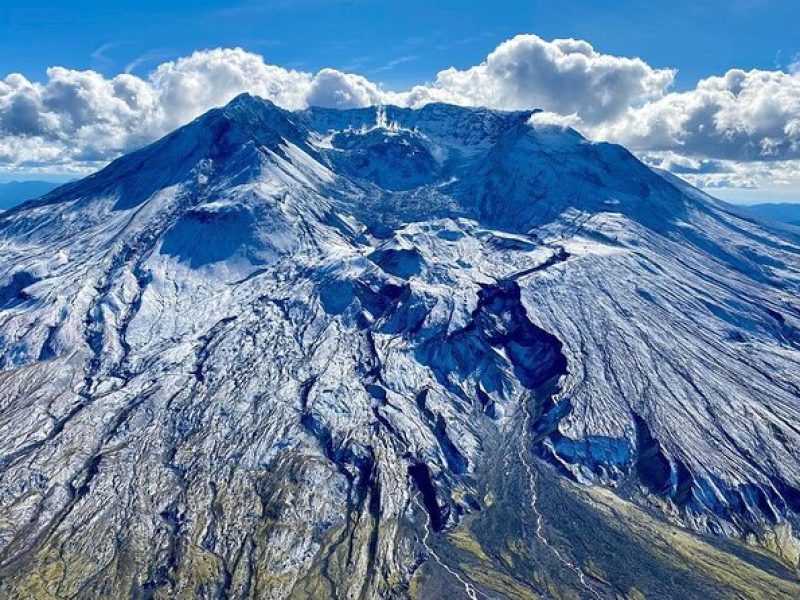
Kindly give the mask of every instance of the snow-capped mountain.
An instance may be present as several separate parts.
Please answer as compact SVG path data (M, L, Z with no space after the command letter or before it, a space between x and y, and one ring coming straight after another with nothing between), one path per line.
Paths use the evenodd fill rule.
M531 112L502 112L445 105L289 112L246 94L93 175L0 216L0 595L9 598L648 598L799 597L800 453L800 238L790 230L771 230L665 173L652 171L619 146L589 142L570 129L531 124Z

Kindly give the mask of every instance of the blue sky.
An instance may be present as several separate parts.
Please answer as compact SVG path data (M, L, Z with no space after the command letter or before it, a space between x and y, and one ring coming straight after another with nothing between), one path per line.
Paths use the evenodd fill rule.
M41 177L71 178L101 167L106 161L151 140L240 91L253 91L293 109L307 104L354 105L379 102L414 103L435 100L509 108L542 108L592 138L622 142L649 163L669 169L719 195L736 200L800 200L800 13L798 0L674 0L670 1L580 0L558 2L506 0L455 2L328 0L153 1L35 0L28 2L0 1L0 82L0 148L0 180ZM564 38L578 40L587 47L557 41ZM213 50L243 48L242 53Z
M456 1L390 0L250 0L222 2L178 0L160 1L33 0L21 3L4 0L0 9L0 74L17 71L40 78L47 67L56 64L78 69L94 69L110 76L130 66L139 74L165 60L182 56L196 49L238 46L262 54L271 63L314 71L326 66L360 73L396 89L431 78L441 69L451 66L466 67L483 59L489 49L516 34L531 32L547 39L572 37L587 40L605 53L640 57L653 66L678 68L677 89L689 87L702 77L722 73L731 67L771 69L789 62L800 50L800 3L795 0L578 0L558 2L535 0Z

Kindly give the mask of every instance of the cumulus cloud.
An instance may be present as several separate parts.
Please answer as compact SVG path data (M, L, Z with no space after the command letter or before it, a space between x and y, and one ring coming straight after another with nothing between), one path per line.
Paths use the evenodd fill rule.
M670 70L654 69L639 59L617 57L596 52L588 43L578 40L556 40L549 42L532 35L522 35L502 43L479 65L463 71L450 69L440 72L433 83L402 92L388 92L362 76L325 68L314 75L267 64L261 56L238 49L212 49L158 65L146 79L125 73L109 79L93 71L78 71L60 67L49 68L45 82L33 82L19 74L8 75L0 84L0 137L3 149L0 162L17 167L28 167L48 160L61 168L78 165L90 168L154 139L245 91L270 99L279 105L293 110L311 105L339 108L349 108L385 103L417 106L435 101L513 109L535 107L548 111L538 118L562 124L592 124L615 118L627 108L664 95L675 74Z
M325 69L314 75L267 64L261 56L237 48L199 51L189 56L161 64L145 79L129 74L121 74L109 79L93 71L79 71L58 67L48 68L46 82L32 82L20 74L11 74L0 82L0 164L10 168L31 168L49 161L57 170L91 169L116 156L151 141L214 107L223 105L244 91L266 98L288 109L304 108L310 104L329 107L348 108L380 103L384 98L378 86L361 76Z
M11 74L0 83L0 161L25 165L49 160L55 164L74 162L92 162L103 161L125 149L146 143L161 131L157 124L159 107L151 86L136 77L122 74L109 80L92 71L76 71L58 67L47 69L46 83L31 82L19 74Z
M111 159L155 139L213 107L223 105L241 92L250 92L291 110L314 106L349 108L388 103L412 106L441 102L509 109L542 109L532 120L532 125L574 126L591 138L620 142L656 166L669 169L700 185L749 187L764 181L797 181L797 177L786 167L800 159L800 70L795 62L785 71L737 70L701 80L693 90L670 92L675 70L650 66L641 59L603 54L586 41L570 39L544 40L534 35L520 35L500 44L481 63L467 69L443 69L431 82L400 91L389 91L359 75L324 68L315 74L268 64L262 56L238 48L206 50L160 64L146 78L126 73L109 78L95 72L51 67L43 81L32 81L21 74L10 74L0 81L0 170L36 170L77 171L94 169Z
M672 93L639 107L629 108L623 118L602 124L592 130L593 134L620 142L634 150L652 150L671 151L693 156L745 161L783 160L800 157L800 75L778 71L745 71L734 69L719 77L711 77L701 80L695 89L686 92Z
M322 69L313 79L306 93L305 103L312 106L343 109L348 108L355 108L379 104L385 101L385 94L373 83L359 75L348 74L332 69Z
M563 115L575 114L585 123L593 124L617 118L630 107L663 96L673 81L675 72L669 69L654 69L640 59L613 56L597 52L587 41L569 39L558 39L548 42L534 35L519 35L503 43L490 53L485 62L466 70L448 69L440 72L432 85L413 88L407 97L407 103L414 105L438 100L508 109L536 108Z
M310 74L267 64L261 56L237 49L218 49L196 52L188 57L160 64L146 82L157 95L166 126L171 128L188 121L212 107L223 105L242 92L249 92L268 99L291 110L305 106L305 98L312 81Z

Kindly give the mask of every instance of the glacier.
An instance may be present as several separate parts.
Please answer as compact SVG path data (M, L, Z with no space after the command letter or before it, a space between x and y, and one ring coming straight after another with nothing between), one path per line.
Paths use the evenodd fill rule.
M434 104L419 108L309 109L292 113L254 96L244 95L95 173L0 215L0 596L11 598L664 598L800 598L800 228L765 224L663 172L648 168L621 146L588 141L572 129L530 122L535 111L508 112Z

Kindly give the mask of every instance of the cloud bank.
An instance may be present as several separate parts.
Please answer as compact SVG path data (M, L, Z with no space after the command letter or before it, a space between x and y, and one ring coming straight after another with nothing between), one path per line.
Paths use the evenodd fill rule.
M539 108L545 111L536 118L576 127L590 138L621 142L652 164L668 168L705 187L754 187L759 180L795 181L800 153L800 70L794 64L785 71L738 70L700 80L694 89L680 92L670 91L676 73L673 69L653 67L641 59L602 54L584 40L562 39L547 41L533 35L521 35L500 44L479 64L463 70L452 68L439 72L432 81L401 91L389 91L359 75L326 68L314 74L268 64L262 56L238 48L205 50L159 65L145 78L123 73L110 79L93 71L78 71L56 66L48 68L45 81L31 81L21 74L10 74L0 81L0 169L8 171L90 171L119 155L143 145L247 90L289 109L317 106L346 108L388 103L417 107L434 101L509 109Z

